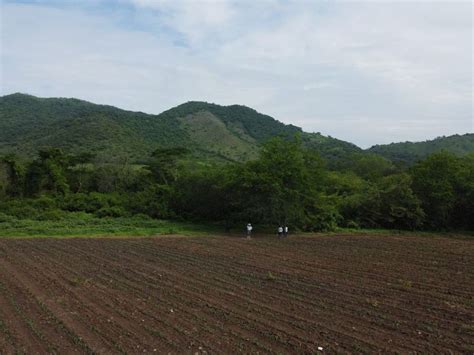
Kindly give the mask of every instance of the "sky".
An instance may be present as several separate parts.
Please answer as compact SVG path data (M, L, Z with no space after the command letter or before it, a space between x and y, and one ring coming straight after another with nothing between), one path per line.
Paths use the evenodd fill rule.
M474 131L473 106L473 1L415 1L247 0L1 0L0 63L0 95L20 92L45 97L75 97L96 103L113 105L125 109L156 114L187 101L206 101L223 105L238 104L246 105L286 123L292 123L309 132L316 132L352 142L364 148L377 144L404 141L421 141L445 135L470 133Z

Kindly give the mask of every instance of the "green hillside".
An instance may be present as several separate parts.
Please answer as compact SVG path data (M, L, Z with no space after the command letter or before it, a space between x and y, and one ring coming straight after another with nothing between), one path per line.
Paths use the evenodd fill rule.
M238 105L224 106L203 102L188 102L156 115L128 111L109 106L95 104L77 99L63 98L42 98L18 93L0 97L0 154L13 153L28 158L35 156L39 148L52 146L61 148L68 152L94 152L106 160L123 157L135 162L146 160L150 153L160 147L186 147L192 152L191 157L201 160L224 161L246 161L257 157L260 145L271 137L278 136L289 137L299 134L305 145L317 151L331 162L351 159L352 154L365 152L353 144L317 133L305 133L298 127L285 124L245 106ZM436 151L445 150L461 155L474 151L474 134L466 134L438 138L431 141L415 143L408 142L374 146L365 151L378 154L394 161L410 164Z
M303 132L302 137L303 141L306 146L317 151L324 157L328 159L330 164L336 161L340 161L350 159L356 153L363 153L364 151L360 148L354 144L328 136L325 136L319 133L309 133Z
M181 130L185 131L190 139L184 143L187 147L192 146L201 156L216 157L230 160L241 161L257 158L258 146L270 138L278 135L287 136L292 136L296 133L301 132L300 128L290 125L286 125L266 115L261 114L250 108L238 105L224 106L202 102L188 102L159 114L157 118L177 121Z
M46 99L20 94L13 94L0 98L0 152L13 152L22 156L33 156L39 148L47 146L60 147L69 152L91 151L114 155L125 155L138 160L143 154L147 154L159 146L181 145L189 138L185 131L180 128L179 122L174 119L164 117L158 120L156 116L141 113L125 111L109 106L98 105L75 99L51 98Z
M77 99L55 98L42 98L21 94L12 94L0 98L0 153L14 153L26 157L33 157L40 148L50 146L59 147L68 152L76 152L91 151L107 157L123 156L140 162L158 147L169 147L184 146L191 150L194 157L201 159L245 161L256 157L260 144L275 136L288 137L300 132L304 142L328 158L338 157L342 154L361 150L355 145L318 134L303 133L299 127L287 125L247 107L238 105L224 106L202 102L188 102L157 115L126 111L110 106L98 105Z
M445 150L460 156L474 152L474 134L470 133L471 134L458 135L454 135L446 137L439 137L435 139L422 142L410 142L394 143L386 145L376 145L368 149L369 152L375 153L383 156L393 161L397 161L410 164L416 161L424 158L433 153Z

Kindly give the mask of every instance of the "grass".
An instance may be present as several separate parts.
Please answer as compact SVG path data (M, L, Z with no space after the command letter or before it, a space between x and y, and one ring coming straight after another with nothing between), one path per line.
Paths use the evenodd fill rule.
M59 238L64 237L90 237L113 236L117 237L124 236L147 236L173 234L190 235L207 235L216 230L209 226L182 222L159 220L143 217L99 218L87 213L77 212L79 213L68 213L66 217L58 220L49 220L43 221L27 219L20 219L12 218L7 221L0 222L0 237L42 237L46 236Z
M201 236L222 232L223 226L199 224L187 222L153 219L143 215L131 217L108 217L100 218L86 212L64 212L61 217L53 220L26 219L0 214L0 237L53 237L57 238L78 237L104 237L111 236L115 237L144 236L175 234L190 236ZM474 238L474 232L470 231L440 232L387 230L381 229L346 229L341 228L331 232L309 233L295 232L296 235L311 235L315 236L322 235L370 235L379 236L410 235L420 237L428 237L439 236L466 239ZM258 231L264 234L275 234L274 228L261 226ZM236 226L234 232L240 230ZM290 237L295 234L290 233Z

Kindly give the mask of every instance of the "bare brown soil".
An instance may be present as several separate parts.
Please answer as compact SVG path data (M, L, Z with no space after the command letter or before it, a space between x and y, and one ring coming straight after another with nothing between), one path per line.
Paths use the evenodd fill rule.
M250 239L227 237L102 239L0 239L0 353L186 353L198 354L217 353L474 353L474 240L396 235L390 236L302 236L282 240L266 237Z

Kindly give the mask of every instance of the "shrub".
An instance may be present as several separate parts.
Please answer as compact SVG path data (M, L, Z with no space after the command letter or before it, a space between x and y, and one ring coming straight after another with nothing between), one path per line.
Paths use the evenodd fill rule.
M19 219L32 219L36 217L40 212L32 206L21 200L15 201L2 206L2 210L7 214L15 217Z
M95 213L102 209L106 209L117 206L121 205L121 201L117 196L113 194L91 193L87 194L83 193L77 193L75 194L71 194L64 198L62 206L63 209L69 211L82 211L90 213Z
M132 216L134 220L152 220L152 218L148 215L141 213L137 213Z
M0 211L7 215L13 216L19 219L35 219L41 214L46 211L53 210L57 209L57 204L55 200L49 197L45 196L40 197L35 199L14 199L3 201L0 205Z
M36 220L45 221L58 221L66 218L68 213L58 209L54 209L56 210L51 210L45 211L41 213L35 218Z
M102 208L94 213L97 217L101 218L106 217L123 217L127 215L127 214L126 210L121 207L117 206L113 206L115 207L106 207Z
M12 216L6 214L2 212L0 212L0 223L10 223L16 220L16 218Z
M169 188L165 187L166 186L153 185L143 191L129 194L126 204L126 208L133 214L147 215L154 218L171 218L175 217L169 206L169 202L171 199L172 193Z
M359 229L360 227L360 226L356 221L352 220L348 220L348 221L344 223L345 227L353 229Z
M41 211L52 210L57 208L58 206L57 200L45 195L43 195L35 199L31 199L27 202L34 208Z

